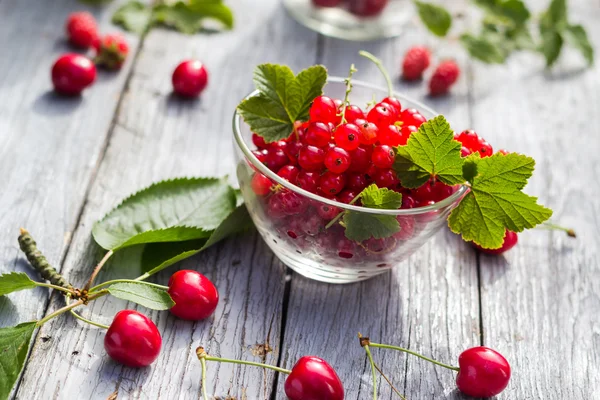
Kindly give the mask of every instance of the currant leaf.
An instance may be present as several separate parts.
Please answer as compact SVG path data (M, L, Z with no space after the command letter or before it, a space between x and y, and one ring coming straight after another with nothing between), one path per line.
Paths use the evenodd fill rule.
M238 106L238 111L245 121L255 133L262 136L268 143L286 138L292 133L294 122L306 119L311 102L322 93L327 77L327 71L324 67L319 65L310 67L302 71L296 76L290 68L284 65L270 64L263 64L256 67L254 74L254 82L259 94L244 100Z
M108 287L108 292L115 297L123 300L130 301L148 308L155 310L167 310L173 307L175 303L170 296L168 292L162 289L152 286L145 282L140 281L135 283L131 282L124 282L116 283Z
M34 288L37 286L35 282L31 280L27 274L23 273L16 273L12 272L7 274L0 275L0 296L2 296L14 292Z
M366 188L360 193L360 197L363 207L381 209L399 209L402 204L402 194L385 188L379 189L374 183Z
M441 37L446 36L452 24L452 16L446 9L438 5L420 1L415 1L420 18L427 28L434 34Z
M112 16L112 22L117 25L119 25L125 29L137 33L143 33L148 29L151 23L153 13L152 8L140 1L135 0L126 3L119 7Z
M453 232L461 234L464 240L474 242L484 248L491 249L501 248L506 229L515 232L520 232L527 228L532 228L550 218L552 214L551 210L537 203L537 198L527 195L521 191L525 186L534 169L535 162L532 158L514 153L506 155L498 154L485 158L470 157L466 163L471 190L462 200L457 208L452 211L449 217L449 227ZM469 167L474 161L476 165L476 171Z
M505 62L507 54L502 47L484 35L476 36L469 34L464 34L460 36L460 40L471 56L486 63L496 63L500 64Z
M422 124L417 131L411 135L406 145L397 147L394 168L403 186L407 188L418 188L430 179L435 178L449 185L464 183L462 172L463 160L460 153L461 144L453 138L453 132L445 118L440 115Z
M220 0L193 0L189 2L178 1L172 4L161 4L154 7L153 14L153 22L175 28L181 32L189 34L193 34L203 29L205 20L212 19L221 22L226 29L232 29L234 24L233 15L230 9Z
M36 328L37 322L26 322L13 327L4 328L0 328L0 372L0 399L8 399L12 389L18 378L23 368L28 352L31 339Z

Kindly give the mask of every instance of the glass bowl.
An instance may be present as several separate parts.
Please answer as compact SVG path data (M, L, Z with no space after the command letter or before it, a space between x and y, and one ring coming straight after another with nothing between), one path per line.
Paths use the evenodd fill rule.
M291 16L301 24L324 35L341 39L357 41L362 41L393 37L400 35L411 18L414 14L415 7L410 0L283 0L284 5ZM378 3L377 8L384 7L381 11L368 15L373 9L369 7L368 2ZM328 4L337 6L325 7L316 6L315 3Z
M430 206L396 210L377 210L341 203L313 194L290 183L262 164L252 152L252 132L236 111L233 120L234 141L237 177L243 197L255 226L267 244L281 261L298 273L315 280L332 283L351 283L374 277L396 266L405 260L419 248L446 223L448 215L458 204L467 191L467 187L461 186L449 197ZM387 239L371 239L358 243L345 238L343 227L337 223L325 230L328 220L322 218L317 208L337 207L341 211L348 210L353 212L397 216L402 231ZM365 105L375 96L378 100L387 96L386 90L360 81L353 81L353 90L350 96L352 104ZM279 190L263 196L256 195L251 185L252 177L260 172L275 185L280 185ZM324 91L326 96L343 99L345 92L344 78L330 77ZM402 95L395 94L405 108L417 108L428 119L438 115L430 109ZM247 97L256 95L257 90Z

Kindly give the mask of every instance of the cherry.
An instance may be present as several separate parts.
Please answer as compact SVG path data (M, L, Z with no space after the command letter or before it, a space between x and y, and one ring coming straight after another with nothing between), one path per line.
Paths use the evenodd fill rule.
M304 138L304 142L309 145L311 145L322 148L327 146L331 139L331 130L328 124L320 122L311 122L308 127L305 134Z
M320 178L319 181L319 185L320 189L325 195L330 196L335 195L344 189L346 183L346 179L345 175L341 174L336 174L330 171L326 171Z
M87 87L91 85L96 80L96 68L92 61L81 55L72 53L68 53L60 57L53 65L51 73L52 80L55 90L59 93L66 95L78 95Z
M471 150L477 147L479 141L479 137L475 131L473 130L466 130L455 136L455 140L461 142L464 147Z
M264 138L255 133L253 133L252 136L252 141L255 146L260 149L264 149L270 146L265 142Z
M325 154L326 154L324 150L320 148L315 146L308 145L301 148L299 152L298 158L298 162L300 166L304 169L308 171L317 171L322 169L324 165Z
M457 386L460 391L469 396L476 397L492 397L502 392L507 386L509 382L511 374L511 369L509 364L505 358L498 352L490 348L481 346L468 349L459 355L459 365L460 369L457 376L456 381Z
M271 171L277 172L281 168L286 165L290 162L290 160L286 153L280 148L274 146L267 150L264 163Z
M354 150L358 148L360 144L359 138L360 136L360 132L357 126L353 124L348 123L339 126L336 130L334 134L335 141L336 145L348 151Z
M361 146L354 150L350 152L351 159L351 163L348 171L353 172L365 172L369 169L371 161L371 148Z
M315 208L317 208L317 212L319 216L323 219L328 221L331 220L337 216L341 211L341 209L337 207L322 203L321 203Z
M385 145L379 145L374 148L372 154L372 161L375 166L383 169L387 168L391 168L394 163L395 157L395 153L391 146Z
M390 125L396 122L395 110L385 103L380 103L368 112L367 119L368 121L373 123L380 128Z
M208 84L208 74L204 65L199 60L187 60L180 63L175 69L172 76L173 91L177 94L186 97L198 97Z
M373 177L373 179L379 188L391 188L398 185L400 182L395 173L392 169L377 169Z
M260 172L256 172L253 176L251 180L251 187L255 194L259 196L265 196L270 193L273 182L268 178Z
M169 312L182 319L196 321L204 319L212 315L216 308L218 303L219 297L218 291L212 282L205 276L193 270L182 270L173 274L170 279L168 284L169 288L168 292L175 303Z
M399 146L402 142L402 136L397 126L393 125L386 125L388 126L381 127L379 132L378 139L378 143L381 144L390 146L394 147Z
M503 243L501 247L497 249L486 249L474 243L473 242L473 246L482 252L487 254L494 255L498 255L503 253L513 248L518 242L518 237L517 233L507 230L506 231Z
M291 165L287 165L283 167L277 172L277 175L288 181L292 183L296 182L297 177L299 173L299 169L295 166Z
M360 192L369 185L368 184L368 183L364 175L365 174L357 173L351 173L347 175L347 180L346 187L350 190L352 190Z
M345 119L347 123L356 123L357 120L363 120L365 119L365 115L362 109L359 107L355 105L348 105L346 108L344 115Z
M300 170L296 179L296 186L297 186L307 191L312 193L316 193L317 191L319 178L319 174L315 172L306 171L304 170Z
M350 154L345 150L340 147L334 147L329 149L325 156L324 163L326 168L333 173L340 174L346 171L350 167L351 159Z
M418 110L414 109L406 109L402 111L401 116L404 125L412 125L418 128L425 122L427 121L425 117L420 114Z
M154 362L159 355L162 343L161 336L155 324L148 318L144 315L134 310L124 310L117 313L105 336L104 343L105 350L112 359L126 366L137 368L148 366Z
M360 119L355 121L355 122L359 128L360 133L359 137L359 141L361 145L369 145L373 144L377 141L379 130L377 126L374 123L368 122L362 119Z
M334 101L330 98L326 96L320 96L315 98L309 110L310 120L314 122L332 123L336 123L338 119L337 112L337 107Z
M388 0L350 0L350 11L355 14L362 17L370 17L375 16L381 13L388 4Z

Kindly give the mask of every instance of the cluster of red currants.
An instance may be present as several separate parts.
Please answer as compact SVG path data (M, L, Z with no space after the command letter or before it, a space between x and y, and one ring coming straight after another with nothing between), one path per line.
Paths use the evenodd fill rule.
M317 7L345 7L353 14L360 17L373 17L381 14L390 1L388 0L312 0L313 5Z

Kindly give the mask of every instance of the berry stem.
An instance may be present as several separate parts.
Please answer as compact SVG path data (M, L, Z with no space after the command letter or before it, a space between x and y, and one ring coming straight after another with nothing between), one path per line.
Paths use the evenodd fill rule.
M87 304L88 302L108 294L108 291L102 291L92 294L84 300L83 299L71 304L69 304L53 312L37 322L37 326L40 327L47 322L52 319L81 305Z
M372 347L395 350L410 354L425 360L442 367L455 371L459 371L459 368L439 362L415 352L398 346L395 346L370 342L369 345Z
M119 283L138 283L143 280L138 278L134 280L128 279L119 279L107 281L97 285L93 287L88 291L91 293L95 292L100 288L108 286L112 284ZM150 286L163 290L167 290L170 288L167 286L161 285L153 283L145 282L144 283L144 284Z
M553 230L560 230L566 232L569 237L576 238L576 233L573 229L564 227L550 222L544 222L543 224L539 226L540 229Z
M374 364L374 365L377 370L390 386L395 393L403 400L406 400L406 397L400 393L398 389L394 386L390 379L386 376L377 364Z
M203 347L199 347L196 351L197 355L200 360L213 361L227 363L246 365L258 367L263 368L270 369L274 371L288 375L292 372L289 370L285 369L271 365L248 361L231 359L222 358L209 356L206 352Z
M352 85L351 81L353 74L358 71L357 70L354 64L351 64L348 76L345 80L346 86L346 90L344 100L342 105L341 114L341 119L339 125L338 123L338 127L343 124L347 122L345 115L346 109L349 103L349 96L352 90Z
M206 389L206 372L207 370L206 361L205 357L200 357L200 360L202 368L201 382L203 399L205 400L209 400Z
M325 227L325 229L328 229L336 223L345 213L345 211L344 211L335 216ZM359 193L356 197L351 200L348 204L352 205L359 199L361 194Z
M363 347L369 359L370 364L372 373L373 393L373 400L377 400L377 390L376 369L375 364L369 347L369 343L368 338L364 338L359 332L358 337L362 347Z
M83 290L84 292L89 290L100 271L105 264L108 260L114 253L112 249L106 253L102 259L95 268L90 277Z
M386 81L388 90L388 96L391 97L393 96L393 86L390 77L389 73L383 65L382 61L372 54L366 51L362 50L358 54L368 59L374 63L378 68L384 77Z
M69 311L75 318L80 320L91 325L108 330L109 326L96 322L90 320L76 313L74 309L69 310ZM69 296L67 296L67 304L68 306L70 302L69 300Z
M63 292L69 294L74 294L74 291L70 289L68 289L64 287L51 284L47 283L37 282L34 281L34 282L36 286L49 288Z

